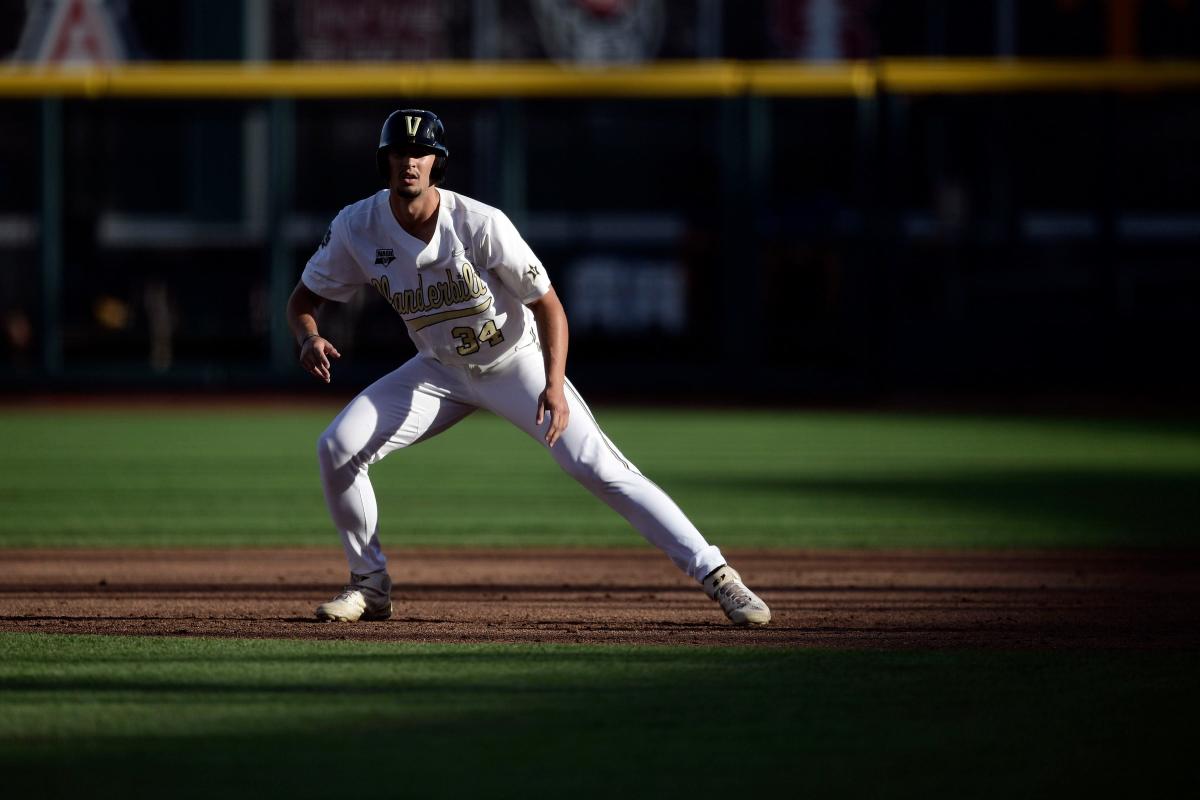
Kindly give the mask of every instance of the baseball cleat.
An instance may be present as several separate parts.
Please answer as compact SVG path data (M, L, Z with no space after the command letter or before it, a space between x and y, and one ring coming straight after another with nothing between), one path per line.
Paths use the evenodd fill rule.
M727 617L736 624L741 625L751 624L756 625L765 625L771 620L771 612L765 603L746 587L737 571L727 564L711 572L703 581L704 590L708 596L719 603Z
M393 608L390 598L391 581L386 573L374 573L367 575L351 575L351 582L343 587L342 591L331 600L317 607L314 614L318 619L330 622L339 622L374 621L385 620L391 617Z

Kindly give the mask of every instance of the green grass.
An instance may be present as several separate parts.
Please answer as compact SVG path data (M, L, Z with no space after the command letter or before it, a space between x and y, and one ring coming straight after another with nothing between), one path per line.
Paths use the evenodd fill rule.
M753 798L780 791L790 797L863 795L927 797L1141 796L1149 779L1162 788L1182 779L1197 788L1190 762L1192 726L1200 705L1198 653L1125 653L861 652L545 646L466 646L236 640L156 639L0 634L0 763L7 790L36 796L329 797L360 793L406 796L537 797L569 793L573 797L690 796L712 791Z
M1200 499L1200 425L1186 423L884 414L599 409L598 418L623 451L672 495L711 540L725 547L1024 547L1195 546ZM337 410L195 408L122 411L4 409L0 414L0 508L0 546L336 545L318 483L314 441ZM435 545L634 545L642 541L624 521L565 476L530 439L491 415L480 412L438 438L394 454L371 469L382 512L384 546Z
M713 648L468 645L90 637L0 633L0 764L5 796L174 797L327 797L361 793L423 797L666 797L699 795L940 797L1141 796L1151 786L1198 789L1188 744L1200 706L1200 652L850 652ZM724 546L1015 547L1195 546L1200 507L1200 426L1188 423L914 415L600 409L598 417L623 451L681 504L712 540ZM0 546L335 545L316 477L315 439L336 410L189 408L122 412L64 409L0 411ZM534 443L495 418L478 414L444 435L373 466L387 545L630 545L641 541L621 519L564 476Z

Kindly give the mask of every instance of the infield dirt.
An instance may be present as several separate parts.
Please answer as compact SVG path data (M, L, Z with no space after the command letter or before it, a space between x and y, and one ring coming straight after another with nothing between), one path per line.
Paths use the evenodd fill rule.
M437 642L739 645L873 649L927 648L1193 648L1200 644L1200 552L744 551L727 554L749 583L771 606L774 617L770 626L749 629L729 626L716 605L653 550L389 550L395 612L389 621L351 624L321 623L311 617L312 609L335 593L346 576L341 551L323 549L133 550L0 550L0 630L49 633Z

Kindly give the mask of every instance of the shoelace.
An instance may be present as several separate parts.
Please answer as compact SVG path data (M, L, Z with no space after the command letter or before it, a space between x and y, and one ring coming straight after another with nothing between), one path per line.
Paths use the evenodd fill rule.
M349 600L351 596L356 593L361 593L361 589L356 586L345 586L343 589L335 599L335 601Z
M741 608L749 604L753 603L754 599L747 589L741 584L734 581L729 581L717 590L717 594L730 600L735 604L734 608Z

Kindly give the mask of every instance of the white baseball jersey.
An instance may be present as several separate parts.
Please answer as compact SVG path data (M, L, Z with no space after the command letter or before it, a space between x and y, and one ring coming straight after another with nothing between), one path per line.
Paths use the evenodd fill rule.
M404 231L390 209L387 189L346 207L335 217L323 241L306 266L301 278L305 286L323 298L344 303L364 283L373 286L403 319L418 351L448 365L490 366L498 362L529 335L535 324L531 311L524 306L548 293L551 283L543 266L508 218L499 209L439 187L440 201L435 231L428 244Z
M509 420L544 446L552 415L536 421L540 393L546 388L545 364L534 335L535 319L525 304L544 296L551 287L545 270L502 211L441 188L440 203L436 227L428 245L404 231L391 213L387 189L341 210L302 275L303 285L324 298L344 302L363 284L373 285L402 317L420 354L366 388L348 404L319 439L318 453L327 505L343 543L352 574L370 575L388 567L379 536L378 508L367 470L385 456L448 428L481 407ZM564 393L570 411L569 424L550 453L560 466L667 554L680 569L699 581L725 562L718 547L709 544L673 501L644 475L607 438L569 380Z

